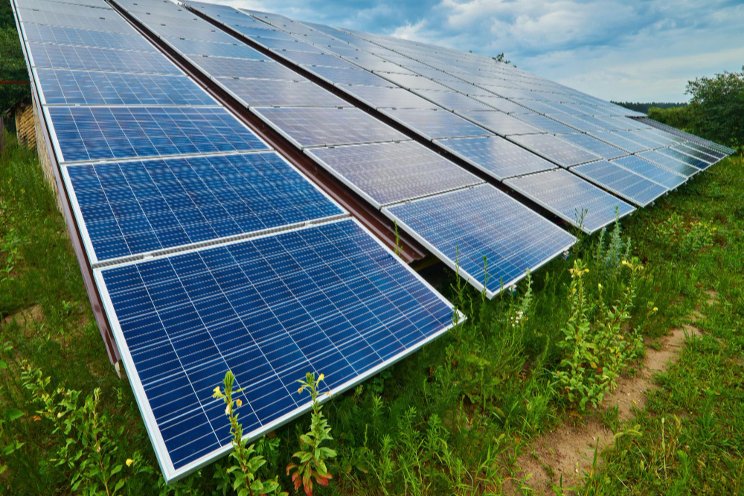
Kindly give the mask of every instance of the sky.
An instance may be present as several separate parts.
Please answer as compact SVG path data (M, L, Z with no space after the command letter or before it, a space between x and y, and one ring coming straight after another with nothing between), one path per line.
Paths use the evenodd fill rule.
M744 0L625 0L415 0L206 0L220 3L281 14L291 18L440 45L490 56L503 52L519 68L606 100L625 101L662 101L681 102L690 99L684 92L688 80L725 71L741 71L744 64Z

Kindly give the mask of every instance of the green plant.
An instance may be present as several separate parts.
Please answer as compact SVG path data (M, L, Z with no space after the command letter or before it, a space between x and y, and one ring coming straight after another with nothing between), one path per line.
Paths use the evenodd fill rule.
M41 407L37 412L40 417L52 423L54 434L60 435L63 439L52 461L68 470L71 491L91 495L105 494L110 495L121 494L129 479L144 473L152 474L152 468L145 463L139 451L135 451L129 458L121 441L125 435L123 426L115 427L112 420L108 415L101 413L101 391L97 388L89 395L85 396L79 391L59 386L55 388L50 388L51 378L44 376L41 371L25 364L22 373L23 384L34 402Z
M17 439L12 424L18 420L23 416L23 412L19 409L14 407L3 407L0 410L0 473L1 476L8 468L4 460L22 447L23 443ZM10 354L12 347L10 343L0 343L0 372L4 373L8 370L9 366L4 357ZM0 388L0 393L2 393L2 388Z
M277 478L266 481L259 478L257 473L266 463L265 458L257 453L255 444L246 445L243 439L242 425L239 421L239 414L235 411L242 406L242 400L233 396L242 391L234 388L235 377L232 372L228 370L225 375L223 382L223 389L218 386L214 388L213 398L222 400L226 404L225 413L229 420L231 429L233 451L229 455L238 464L229 466L226 470L227 474L232 476L232 489L240 496L248 496L272 494L287 494L280 491L280 486Z
M322 411L322 407L318 399L319 393L318 389L325 376L321 373L317 378L313 373L308 372L304 380L299 380L300 386L298 393L309 392L312 403L311 422L310 431L299 436L300 449L291 456L297 461L289 464L286 469L286 474L291 476L296 491L302 486L306 496L313 496L313 481L322 486L327 486L333 477L328 468L328 462L337 456L336 451L321 444L333 440L331 429Z

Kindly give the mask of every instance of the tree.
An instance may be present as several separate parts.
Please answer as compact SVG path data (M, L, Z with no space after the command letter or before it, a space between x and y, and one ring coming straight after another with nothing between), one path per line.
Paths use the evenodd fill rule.
M648 116L652 119L691 133L695 133L696 130L692 127L692 117L691 108L688 106L683 106L663 108L655 106L651 106L647 112Z
M516 68L516 65L511 62L511 61L507 59L504 52L502 52L497 55L491 58L494 60L498 62L504 63L508 65L511 65Z
M695 133L712 140L733 147L744 147L744 65L741 72L724 72L711 77L702 77L688 82L686 93L691 95L690 110L690 127Z

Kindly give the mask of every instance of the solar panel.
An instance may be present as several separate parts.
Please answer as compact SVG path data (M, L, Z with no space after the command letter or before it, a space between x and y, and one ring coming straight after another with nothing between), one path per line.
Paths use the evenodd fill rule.
M40 42L67 45L74 45L113 49L123 49L143 51L149 51L153 48L144 38L134 33L121 34L87 30L31 23L25 23L22 27L28 41Z
M284 50L286 51L277 52L280 56L289 60L298 65L308 65L334 67L347 68L352 68L355 66L347 61L337 56L329 54L323 53L297 52L296 51Z
M307 153L376 207L409 199L442 192L484 182L475 176L421 145L412 141L396 143L388 143L313 149Z
M98 261L144 253L209 240L270 229L343 214L341 210L274 152L247 154L72 166L65 169L91 245Z
M36 23L55 26L83 29L96 30L111 33L135 34L133 28L117 14L109 10L99 9L90 9L92 15L86 16L80 14L86 7L76 8L74 13L62 13L23 8L16 9L23 23Z
M215 107L47 107L57 141L59 162L105 159L114 159L196 153L266 150L267 146L248 129L223 108Z
M440 138L459 137L492 136L492 133L446 110L424 109L386 109L384 113L413 131L431 140Z
M715 158L687 145L683 144L675 144L670 147L670 149L679 152L683 153L699 160L700 162L700 168L706 168L717 160Z
M696 153L700 154L700 158L706 161L711 161L709 160L717 161L726 157L726 154L719 152L700 144L688 141L686 142L676 144L675 147L686 153L692 154L691 151L695 151ZM687 152L688 148L691 152Z
M273 61L259 61L219 57L191 57L191 60L206 73L214 77L253 78L295 81L303 80L304 78L293 71Z
M503 136L508 136L522 134L540 133L540 130L514 117L498 111L468 111L464 112L455 110L460 114L494 132Z
M527 108L522 106L515 102L494 95L488 96L478 95L474 95L473 98L483 102L500 111L511 114L522 114L530 111Z
M518 118L541 130L541 131L559 134L567 134L576 132L576 130L548 117L534 113L522 113L516 116Z
M308 372L326 375L320 392L338 394L443 334L454 322L452 307L353 221L347 220L108 269L96 273L130 380L167 481L197 468L230 449L231 436L222 401L211 398L214 387L220 384L227 370L233 371L243 404L240 413L245 435L252 439L309 410L309 398L296 395L296 382Z
M667 188L614 164L604 161L575 166L571 171L593 182L641 207L646 206L667 192Z
M622 149L630 153L637 153L649 149L643 145L618 134L611 132L594 133L590 133L595 137Z
M641 152L638 156L679 175L686 177L690 177L701 170L676 159L660 153L656 150L651 150L649 151Z
M686 177L677 174L634 155L630 156L624 157L612 161L633 172L664 186L669 189L673 189L686 182Z
M437 140L436 143L498 180L502 180L508 177L552 169L557 166L513 143L499 137L480 137L478 138L452 139Z
M344 84L361 85L383 87L390 87L395 84L376 75L362 69L352 68L324 67L312 67L309 70L320 77L333 84Z
M431 79L416 75L412 75L393 73L380 73L381 76L407 89L440 91L448 91L449 88L432 80Z
M288 106L295 107L309 106L314 107L333 107L348 106L347 102L314 84L307 81L292 81L249 79L220 78L218 82L244 105L250 107Z
M562 140L555 136L546 134L535 135L513 136L511 139L531 151L545 158L554 162L563 167L568 167L579 164L599 160L601 157L581 148L574 146L567 142Z
M580 133L582 134L563 134L558 138L585 149L605 159L611 159L627 155L625 151L586 134Z
M632 206L593 185L581 178L563 169L553 170L507 179L505 183L571 224L580 228L587 233L592 233L635 210Z
M291 41L273 38L252 37L253 40L265 47L270 49L275 52L285 50L298 51L313 52L318 53L321 51L309 44L294 40Z
M29 42L29 47L32 59L32 65L38 68L43 67L48 68L89 70L138 73L165 74L182 74L177 68L160 54L156 52L144 52L104 49L90 47L57 45Z
M168 39L168 43L183 54L190 54L227 57L254 60L267 60L266 56L244 44L237 44L217 43L206 41L186 39L180 39L173 37Z
M374 108L437 108L437 105L422 98L402 88L396 88L376 86L348 85L340 86L342 90Z
M459 93L448 91L416 90L415 93L422 96L427 99L438 104L448 110L456 112L462 116L465 112L482 110L487 111L494 110L490 106Z
M528 270L534 270L569 248L575 241L574 237L548 221L504 193L489 185L481 185L475 187L388 207L384 211L408 232L414 233L415 237L479 289L487 288L487 295L490 299L504 287L512 284L523 277Z
M268 108L253 109L258 115L288 139L300 147L321 146L407 140L407 136L356 108L293 108L274 107Z
M37 70L41 86L43 103L50 105L174 105L215 105L216 102L189 78L183 75L174 76L137 74L109 72L72 71L41 68Z

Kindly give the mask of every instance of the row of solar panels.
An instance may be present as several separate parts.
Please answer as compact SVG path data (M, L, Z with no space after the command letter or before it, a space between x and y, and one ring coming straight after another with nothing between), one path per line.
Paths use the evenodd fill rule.
M32 76L66 189L120 353L166 479L181 477L229 449L230 434L222 403L210 396L229 368L235 373L245 407L241 415L245 430L252 438L309 409L306 398L297 396L294 383L308 372L325 373L327 392L341 392L446 331L457 319L450 304L312 183L206 93L103 1L89 0L86 5L44 0L16 0L13 4Z

